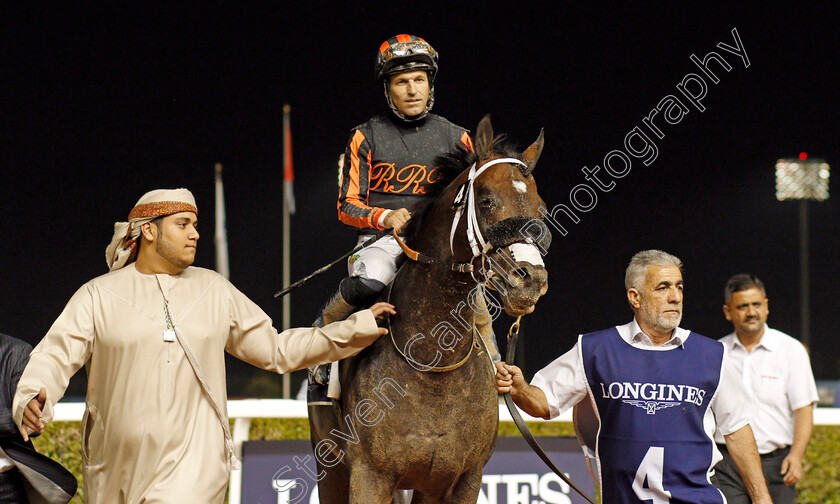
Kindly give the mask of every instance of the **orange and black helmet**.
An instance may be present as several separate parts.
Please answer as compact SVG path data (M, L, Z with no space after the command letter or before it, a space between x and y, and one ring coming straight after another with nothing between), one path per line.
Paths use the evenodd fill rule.
M393 74L417 70L424 70L429 72L429 78L432 83L438 68L438 55L431 45L423 39L413 35L401 34L390 38L382 43L377 54L375 67L377 80L382 80Z
M438 68L438 54L427 41L414 35L401 34L390 38L381 44L376 59L375 70L377 79L383 86L387 102L391 109L399 118L409 121L421 119L430 111L434 103L434 86L435 78ZM388 82L388 77L395 74L412 71L427 71L430 87L428 103L425 112L416 117L406 118L394 105L391 97Z

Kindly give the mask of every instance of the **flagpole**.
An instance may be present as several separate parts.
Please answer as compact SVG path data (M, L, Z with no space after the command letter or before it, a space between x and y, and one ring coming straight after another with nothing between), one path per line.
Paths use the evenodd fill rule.
M293 180L292 169L290 118L290 107L287 103L283 105L283 143L284 177L283 220L282 227L283 231L282 262L283 266L282 275L282 283L285 288L290 284L290 216L294 211L294 203L291 184ZM283 296L282 321L284 331L290 328L290 303L291 295ZM290 373L284 373L282 381L283 391L283 398L287 399L291 398L291 386Z
M215 163L215 234L214 241L216 256L216 271L226 278L229 278L229 270L228 245L226 231L226 219L222 175L222 167L221 163Z

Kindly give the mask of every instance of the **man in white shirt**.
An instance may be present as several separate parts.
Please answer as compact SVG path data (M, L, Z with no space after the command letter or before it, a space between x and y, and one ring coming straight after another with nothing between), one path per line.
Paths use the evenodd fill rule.
M723 344L678 327L682 314L683 291L682 262L674 256L658 250L638 252L632 259L624 276L627 297L636 317L628 324L581 336L576 346L537 373L529 386L518 367L497 362L496 387L500 393L510 392L515 403L531 416L553 418L574 405L594 411L596 439L583 450L594 455L603 503L663 502L702 504L724 504L723 495L708 482L713 466L720 458L713 439L716 424L722 433L745 477L754 503L767 504L771 502L761 471L760 462L749 422L755 412L755 407L727 361Z
M747 274L738 274L729 279L725 288L724 314L733 324L735 331L721 339L725 346L749 394L758 405L758 413L751 424L762 463L764 475L775 504L791 504L795 502L795 484L803 478L802 462L813 428L813 407L819 399L807 351L799 341L766 325L769 309L764 285L757 277ZM715 467L716 473L713 482L722 490L730 504L747 502L743 482L728 452L722 449L724 460ZM724 439L719 431L715 440L720 443Z

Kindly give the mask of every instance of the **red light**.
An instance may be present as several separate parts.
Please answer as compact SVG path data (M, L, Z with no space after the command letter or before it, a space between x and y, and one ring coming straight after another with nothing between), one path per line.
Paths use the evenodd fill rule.
M807 158L807 153L803 152L802 151L799 155L800 160L806 160Z

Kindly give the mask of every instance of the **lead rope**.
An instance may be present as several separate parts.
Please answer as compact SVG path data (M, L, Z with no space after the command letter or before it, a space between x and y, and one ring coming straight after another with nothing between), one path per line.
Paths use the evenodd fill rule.
M519 413L517 408L508 392L503 395L505 402L516 425L523 437L532 449L543 461L547 466L574 490L591 504L595 504L594 500L587 495L576 485L572 482L570 478L557 468L545 452L539 445ZM520 326L521 314L513 323L508 332L507 363L513 363L514 359Z

